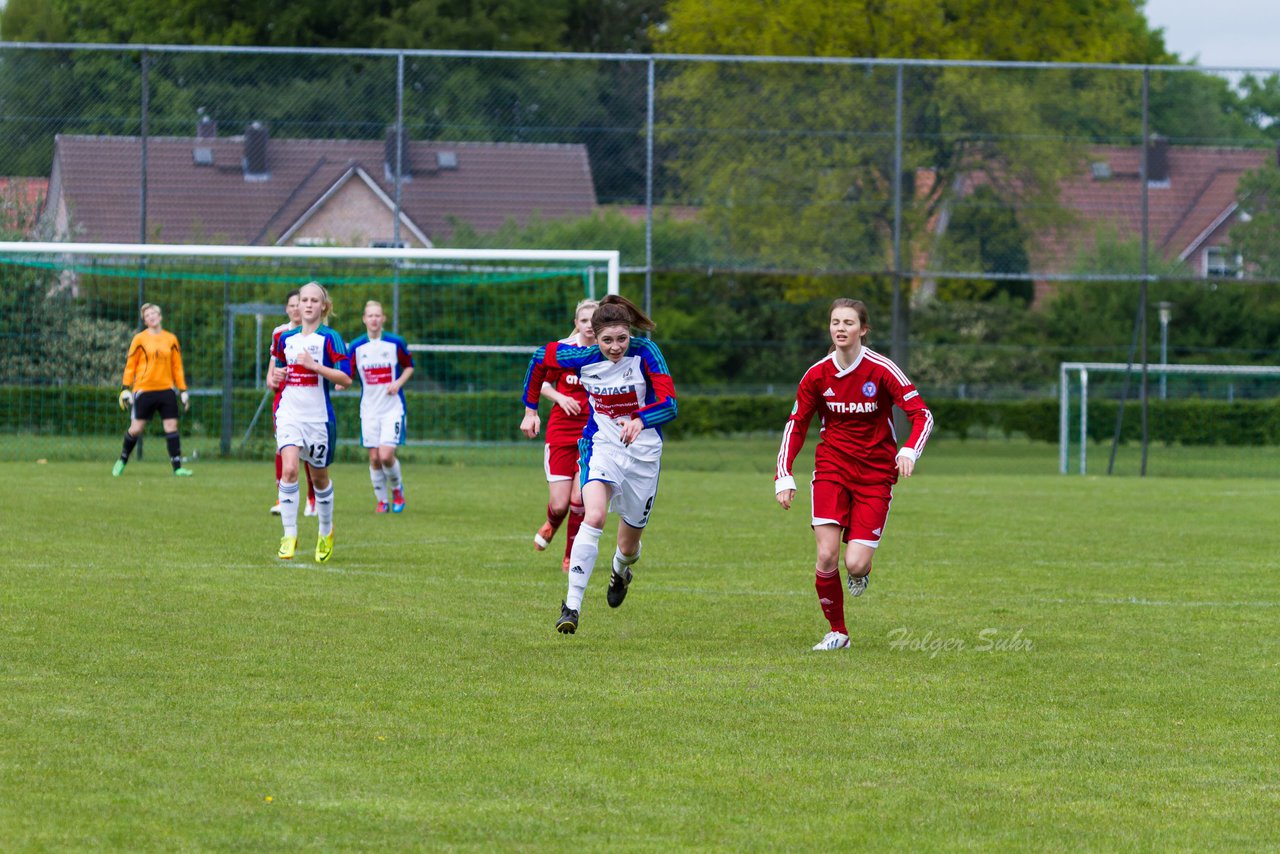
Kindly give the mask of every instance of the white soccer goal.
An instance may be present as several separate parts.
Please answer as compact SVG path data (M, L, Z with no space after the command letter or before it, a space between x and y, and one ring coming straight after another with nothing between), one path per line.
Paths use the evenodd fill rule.
M284 320L282 305L287 291L313 279L327 285L339 311L331 324L348 342L364 332L361 315L366 299L382 301L390 330L405 338L419 365L411 384L410 442L445 447L521 444L511 398L534 347L570 333L575 302L620 292L620 253L615 250L384 248L20 242L0 242L0 332L19 361L0 386L9 403L0 432L60 440L70 448L91 446L90 438L119 433L113 397L99 390L118 383L129 338L138 327L137 307L144 301L161 304L165 326L181 340L193 401L190 422L199 435L219 436L221 453L269 442L270 418L252 416L263 411L262 364L271 328ZM353 405L336 398L340 434L350 439L359 433L343 423Z
M1088 429L1090 382L1090 373L1121 374L1132 372L1128 400L1130 405L1138 406L1138 385L1143 365L1138 364L1079 362L1065 362L1060 364L1059 397L1059 470L1061 474L1068 474L1071 433L1072 382L1079 391L1078 436L1078 468L1081 475L1087 474ZM1160 364L1147 364L1146 369L1149 374L1163 377L1174 376L1218 377L1226 379L1227 385L1223 396L1229 400L1234 399L1235 382L1263 378L1280 378L1280 367L1244 365ZM1154 397L1149 387L1148 400Z

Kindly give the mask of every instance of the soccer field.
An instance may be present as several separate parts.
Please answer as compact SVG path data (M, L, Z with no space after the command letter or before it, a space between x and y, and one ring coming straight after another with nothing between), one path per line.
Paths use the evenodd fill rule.
M813 543L803 505L785 513L772 501L772 441L750 446L749 465L719 444L673 443L635 582L622 609L604 605L612 516L576 636L553 631L564 589L559 538L541 555L530 544L547 496L538 468L406 464L407 512L375 517L365 466L336 465L336 553L327 566L310 562L316 521L301 519L300 561L279 563L269 463L203 462L189 480L172 478L154 457L112 480L106 463L0 463L7 489L0 501L0 846L6 850L345 849L1101 850L1274 849L1280 845L1280 499L1274 479L1058 477L1054 449L937 441L898 492L868 593L847 603L854 648L831 654L808 650L827 631L813 592Z

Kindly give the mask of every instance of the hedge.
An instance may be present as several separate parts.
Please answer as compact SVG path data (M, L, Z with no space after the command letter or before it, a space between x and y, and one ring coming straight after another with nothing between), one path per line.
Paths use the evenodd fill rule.
M1233 401L1182 399L1150 402L1150 435L1153 441L1191 445L1280 445L1280 400L1243 400ZM127 419L116 407L115 390L98 387L32 387L0 386L0 432L63 435L114 435L123 431ZM411 439L507 441L519 439L520 403L516 392L411 393L407 393ZM1057 442L1060 428L1057 399L1006 401L935 399L929 401L939 436L1025 436L1035 441ZM670 438L780 432L793 402L789 397L762 395L690 395L680 398L678 419L663 429ZM184 417L184 432L218 435L221 429L221 397L193 396L191 412ZM1088 432L1092 440L1109 440L1115 428L1116 401L1090 400ZM261 392L242 390L234 392L236 442L263 397ZM340 436L358 436L358 407L353 397L335 397ZM1138 402L1128 402L1121 439L1134 442L1141 435ZM257 435L267 435L271 414L264 408ZM1070 422L1073 439L1078 429L1078 412L1074 410Z

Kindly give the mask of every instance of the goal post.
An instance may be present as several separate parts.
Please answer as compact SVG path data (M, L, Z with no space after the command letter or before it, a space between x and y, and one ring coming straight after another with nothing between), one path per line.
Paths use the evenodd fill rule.
M1070 467L1070 446L1074 424L1078 446L1078 474L1087 474L1090 391L1092 374L1109 375L1140 374L1144 368L1142 364L1085 362L1064 362L1060 364L1059 383L1059 474L1067 474ZM1167 377L1215 378L1227 383L1220 396L1229 402L1236 400L1238 384L1253 380L1280 379L1280 367L1250 365L1164 364L1146 364L1145 369L1150 374ZM1073 418L1072 409L1073 386L1078 393L1078 411ZM1130 393L1129 401L1137 404L1136 395ZM1200 387L1196 392L1198 396L1206 394ZM1149 392L1148 401L1153 400Z
M0 382L0 395L8 405L0 423L0 457L47 448L40 456L96 458L122 428L110 389L117 389L130 337L139 329L138 308L143 301L161 304L165 328L178 336L191 389L192 411L181 428L218 445L200 450L226 453L270 444L270 418L250 418L262 412L264 341L284 318L284 295L312 279L328 286L337 311L333 325L348 342L365 332L361 317L366 300L383 302L388 330L404 338L419 365L410 386L409 443L449 447L518 443L517 419L496 414L523 374L523 365L536 346L570 333L575 302L620 292L620 254L617 250L424 248L31 242L0 242L0 336L20 358L20 367ZM349 392L334 394L341 437L358 445L358 407Z

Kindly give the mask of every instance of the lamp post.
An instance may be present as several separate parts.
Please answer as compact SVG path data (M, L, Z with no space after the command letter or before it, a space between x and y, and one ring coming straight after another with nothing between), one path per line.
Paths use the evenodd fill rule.
M1157 305L1158 315L1160 326L1160 362L1163 367L1168 364L1168 330L1173 304L1168 301L1159 301ZM1162 370L1160 378L1159 395L1161 400L1167 399L1167 372Z

